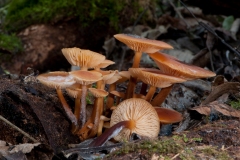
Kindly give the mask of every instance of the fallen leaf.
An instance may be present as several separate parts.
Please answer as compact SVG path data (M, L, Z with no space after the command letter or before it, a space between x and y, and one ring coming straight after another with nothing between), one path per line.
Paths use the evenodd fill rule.
M28 153L31 152L32 149L37 146L41 144L40 143L36 143L32 144L28 143L23 144L15 145L9 152L10 154L20 152L20 151L24 153Z
M221 96L226 93L235 93L240 91L240 83L238 82L227 82L225 83L224 83L213 88L212 92L208 95L208 97L200 104L204 105L208 104L213 101L214 101Z
M218 101L214 101L206 105L201 105L193 108L190 110L195 110L201 114L208 115L210 115L213 109L214 110L218 112L221 113L226 116L229 116L236 117L240 118L240 111L235 109L228 105L220 102Z

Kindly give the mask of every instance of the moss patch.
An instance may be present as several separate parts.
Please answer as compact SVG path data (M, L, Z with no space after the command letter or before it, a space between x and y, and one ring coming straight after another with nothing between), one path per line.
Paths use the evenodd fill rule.
M5 29L12 31L16 31L32 24L39 23L50 22L57 22L60 20L69 19L76 19L76 21L81 23L81 25L88 25L92 21L98 19L107 19L112 27L117 27L119 22L120 17L127 16L130 20L136 13L138 14L142 12L145 7L141 0L128 1L126 0L120 1L122 0L111 1L113 0L107 0L103 1L97 0L86 1L82 0L73 0L69 1L63 0L12 0L8 7L8 11L4 25ZM127 7L134 13L129 14L123 9ZM156 0L148 0L147 2L149 5ZM98 22L101 23L101 21Z

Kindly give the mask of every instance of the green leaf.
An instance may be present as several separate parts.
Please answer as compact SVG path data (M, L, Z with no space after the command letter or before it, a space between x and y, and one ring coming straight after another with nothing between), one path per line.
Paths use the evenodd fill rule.
M227 30L231 30L230 29L234 21L234 17L233 16L229 16L225 18L222 24L222 27Z

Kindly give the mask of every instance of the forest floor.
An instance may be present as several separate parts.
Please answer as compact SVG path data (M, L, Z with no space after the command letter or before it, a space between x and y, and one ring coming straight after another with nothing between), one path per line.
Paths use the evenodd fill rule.
M174 85L172 90L162 106L176 110L183 114L183 122L167 125L161 125L161 133L157 139L144 139L125 142L116 146L112 144L98 148L81 149L75 145L80 143L79 138L70 132L71 124L64 112L55 90L44 86L37 81L36 76L41 72L62 70L69 71L71 67L61 53L61 49L72 44L77 44L86 48L103 54L109 59L116 63L106 69L110 70L117 70L122 71L127 70L131 66L134 53L112 37L104 27L95 30L94 26L86 33L77 29L73 22L63 22L59 24L44 24L31 26L21 31L18 35L24 43L24 53L12 56L11 62L6 62L0 65L4 70L0 72L0 159L13 159L17 160L28 159L76 159L80 157L97 158L105 155L104 159L169 159L174 160L197 159L236 160L240 159L240 91L240 65L239 61L240 55L238 49L240 36L239 32L240 18L223 15L208 15L203 13L199 7L189 7L196 17L195 19L186 9L170 4L172 10L157 18L155 28L147 25L136 25L126 28L121 32L135 34L146 38L165 41L173 46L174 50L164 50L163 52L173 56L186 63L211 70L218 75L213 78L196 80ZM144 54L139 67L157 68L153 61ZM74 107L74 100L64 92L68 104ZM87 112L89 118L93 107L90 97ZM123 91L127 88L125 83L118 86L118 91ZM17 126L20 130L13 127Z

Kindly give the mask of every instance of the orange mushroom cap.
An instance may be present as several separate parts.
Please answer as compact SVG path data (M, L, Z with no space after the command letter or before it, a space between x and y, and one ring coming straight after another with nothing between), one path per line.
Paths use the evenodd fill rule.
M149 84L152 86L157 87L164 88L172 85L173 84L177 83L181 83L187 80L170 75L166 74L161 71L156 69L140 68L130 68L129 71L134 74L131 75L135 76L144 82L144 83Z
M79 71L75 71L69 72L73 77L76 82L81 84L86 85L94 83L102 79L102 74L98 72L92 71L87 71L77 70Z
M101 97L106 97L108 94L108 92L104 90L100 89L92 88L88 88L89 91L91 91L89 92L93 94L93 96L98 98Z
M52 72L41 74L36 78L43 84L49 87L54 88L65 88L70 86L76 83L76 81L72 78L74 77L70 76L68 72L59 71L53 72Z
M165 73L179 77L183 78L187 80L191 80L200 78L204 78L216 76L216 74L215 73L193 65L186 64L173 58L165 54L158 52L154 53L148 54L154 61L160 69L162 71Z
M140 52L142 52L153 53L163 49L173 49L173 47L166 43L161 41L156 40L152 40L140 37L140 36L128 34L117 34L113 36L115 37L115 38L124 43L130 48L135 51Z
M157 112L159 119L160 122L164 124L176 123L182 121L183 118L181 113L178 112L174 110L161 107L154 107Z
M92 68L98 65L105 60L105 56L104 56L100 54L89 50L84 50L79 48L73 47L75 48L63 48L62 51L63 54L68 61L71 65L77 66L85 68Z

